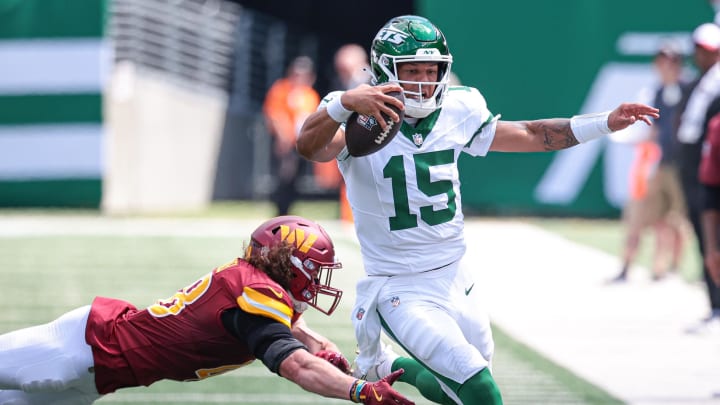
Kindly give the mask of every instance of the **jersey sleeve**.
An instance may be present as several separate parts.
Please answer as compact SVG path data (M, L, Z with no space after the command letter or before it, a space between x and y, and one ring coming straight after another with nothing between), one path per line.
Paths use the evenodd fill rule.
M276 287L260 285L244 286L242 295L237 298L237 302L240 308L247 313L266 317L281 323L291 329L294 312L289 303L289 297L287 297L287 292Z
M494 139L495 131L500 115L494 116L487 107L487 103L483 95L475 88L469 87L468 94L463 97L467 107L471 110L471 117L468 121L468 130L472 130L473 134L470 139L466 144L462 151L472 156L486 156Z
M473 135L470 141L466 145L462 151L472 156L486 156L494 139L497 122L500 119L501 115L493 116L491 115Z
M256 358L261 359L268 369L279 374L280 364L293 352L300 349L308 350L306 346L292 336L291 330L280 323L266 317L248 313L238 308L223 311L221 316L224 327L234 336L247 344L248 348Z

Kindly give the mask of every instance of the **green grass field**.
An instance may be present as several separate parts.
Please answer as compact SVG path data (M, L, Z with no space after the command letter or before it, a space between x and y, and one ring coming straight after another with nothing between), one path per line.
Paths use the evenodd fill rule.
M207 212L161 217L162 226L155 226L156 218L103 218L92 212L0 211L0 285L5 287L0 313L0 333L48 321L75 307L88 304L98 295L121 298L143 307L160 298L165 298L217 266L240 254L243 244L254 227L272 214L268 205L219 204ZM224 375L193 383L159 382L148 388L127 389L101 399L100 403L127 404L260 404L341 403L305 392L291 383L270 373L259 361L251 365ZM502 330L496 330L496 356L494 360L494 373L507 404L615 404L621 402L507 336ZM359 250L353 238L337 222L329 221L337 212L332 204L298 205L298 213L326 222L345 267L333 280L347 292L340 307L331 318L310 310L307 315L310 325L336 342L352 361L355 344L349 315L354 297L354 281L361 273ZM528 221L583 243L602 240L601 249L612 250L621 246L622 227L616 222L574 222L536 219ZM18 229L18 235L8 228L20 214L41 224L38 230ZM420 404L427 404L410 385L398 384L397 388ZM203 221L231 225L218 234L199 226ZM140 232L126 223L140 220L148 222Z

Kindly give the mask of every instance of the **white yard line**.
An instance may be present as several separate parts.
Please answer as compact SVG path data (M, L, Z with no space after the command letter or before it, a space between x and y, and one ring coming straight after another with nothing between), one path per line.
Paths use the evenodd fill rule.
M191 236L236 236L244 238L249 237L249 233L263 220L191 219L118 218L112 217L89 216L25 215L0 216L0 237L38 236L49 235L55 236L60 235L76 236L99 235L144 236L161 236L174 235L186 237Z

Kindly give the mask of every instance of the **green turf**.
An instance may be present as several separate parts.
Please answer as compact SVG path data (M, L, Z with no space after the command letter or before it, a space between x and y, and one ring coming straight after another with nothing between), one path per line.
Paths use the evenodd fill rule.
M252 229L238 229L238 236L174 236L100 235L77 236L69 235L49 235L0 237L0 285L5 286L3 300L0 306L0 333L48 321L73 308L90 303L94 296L99 295L122 298L143 307L189 284L212 268L225 262L241 252L243 240ZM291 383L269 373L260 362L224 375L194 383L159 382L148 388L126 389L102 399L99 403L126 404L269 404L340 403L305 392ZM496 330L496 355L494 363L494 373L507 404L614 404L619 402L604 392L512 339L500 330ZM312 311L308 312L308 321L317 330L335 341L350 359L355 348L354 338L349 315L353 296L349 293L337 313L330 317ZM346 267L338 281L348 293L352 291L354 280L361 271L357 246L352 238L339 232L331 232L339 249L344 250ZM265 218L270 206L261 206L250 217L244 207L230 204L214 208L210 214L186 214L190 217ZM302 215L323 218L332 218L330 207L312 206L318 215L299 210ZM427 404L412 387L399 383L397 388L420 404ZM93 212L72 212L83 217L94 217ZM72 218L65 226L72 230ZM62 212L53 212L51 216L62 216Z

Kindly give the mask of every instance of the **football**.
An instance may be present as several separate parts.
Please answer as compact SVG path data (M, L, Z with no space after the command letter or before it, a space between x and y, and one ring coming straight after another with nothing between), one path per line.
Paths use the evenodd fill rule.
M398 114L400 118L399 122L395 122L385 114L382 114L388 124L388 128L384 131L374 117L370 117L354 112L350 117L346 123L345 134L345 139L348 151L351 156L358 157L365 156L378 151L390 142L399 131L404 117L404 112L393 105L387 104L390 107ZM387 94L396 98L404 103L404 95L400 92L389 92Z

